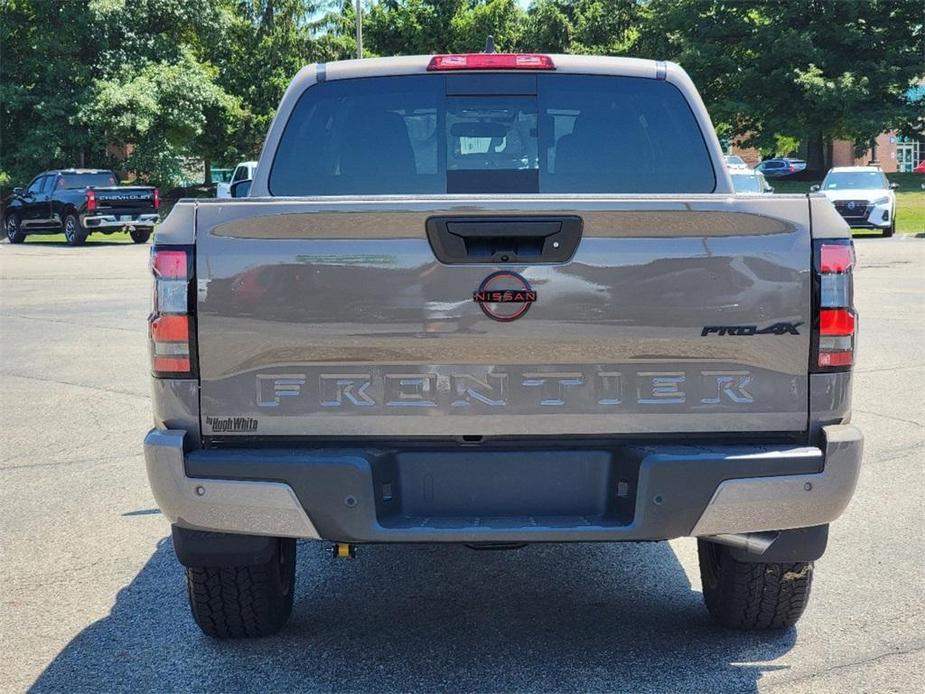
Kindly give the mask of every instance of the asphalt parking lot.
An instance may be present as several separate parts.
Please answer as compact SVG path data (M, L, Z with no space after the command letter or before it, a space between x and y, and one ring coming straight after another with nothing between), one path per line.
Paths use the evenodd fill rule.
M535 546L512 552L479 552L453 547L363 547L354 562L333 562L319 544L300 543L299 582L293 618L279 637L251 642L215 642L201 635L188 616L182 573L173 556L167 523L154 506L144 473L140 442L150 425L145 327L149 298L147 247L114 244L71 248L56 244L0 245L0 582L2 586L0 684L4 691L122 691L453 690L476 691L552 690L689 691L925 691L925 538L925 403L925 239L858 239L857 302L862 328L854 394L855 419L867 436L865 464L856 498L832 531L828 553L818 563L810 610L795 630L768 634L732 633L713 626L702 606L694 540L644 545Z

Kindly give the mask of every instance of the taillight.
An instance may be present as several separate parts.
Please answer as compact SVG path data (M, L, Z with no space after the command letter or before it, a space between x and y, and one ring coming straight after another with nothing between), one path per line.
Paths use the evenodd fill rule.
M471 70L503 70L512 69L535 70L554 70L555 66L550 56L538 54L508 53L474 53L472 54L458 54L436 55L430 61L426 70L430 71Z
M848 239L818 240L814 245L814 327L812 339L813 345L811 371L828 371L849 368L853 365L856 344L857 315L853 306L853 269L855 262L853 243Z
M194 279L193 247L153 246L151 256L151 266L154 277L153 309L149 319L149 337L153 376L163 378L185 378L195 375L195 326L194 322L195 294L192 290Z
M155 187L153 194L153 206L155 210L159 210L160 199L159 194L159 190Z
M86 190L86 211L90 212L95 211L97 207L97 203L95 193L93 190Z

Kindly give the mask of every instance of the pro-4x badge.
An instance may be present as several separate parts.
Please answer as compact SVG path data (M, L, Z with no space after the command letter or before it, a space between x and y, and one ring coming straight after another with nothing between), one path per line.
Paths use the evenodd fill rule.
M721 336L725 335L738 336L747 336L771 334L776 335L799 335L798 327L802 325L802 322L779 322L764 328L759 328L755 325L737 326L707 326L702 329L701 336L707 336L713 334Z
M498 271L485 278L479 287L473 294L473 300L478 303L485 315L497 321L508 322L515 320L526 314L532 303L537 300L537 293L530 285L525 278L516 273L508 271Z

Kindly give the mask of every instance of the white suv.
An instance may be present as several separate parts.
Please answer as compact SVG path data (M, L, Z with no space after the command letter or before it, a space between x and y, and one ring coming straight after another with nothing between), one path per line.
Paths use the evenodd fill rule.
M832 203L851 228L873 229L882 230L884 237L893 236L895 229L895 212L896 202L894 190L898 185L890 183L880 168L872 166L858 166L856 167L835 167L830 170L820 186L813 186L812 190L821 190Z

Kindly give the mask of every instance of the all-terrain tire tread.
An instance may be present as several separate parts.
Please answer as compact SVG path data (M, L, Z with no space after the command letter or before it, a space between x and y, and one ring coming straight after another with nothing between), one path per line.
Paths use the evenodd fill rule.
M205 634L218 638L262 637L275 633L285 624L292 610L294 573L290 574L288 591L284 594L279 591L279 570L274 561L256 566L187 568L187 587L192 616Z
M795 625L808 605L813 575L813 562L781 563L757 563L736 561L727 547L714 548L719 560L711 567L706 541L698 540L704 600L711 615L722 625L731 628L749 630L782 629Z

